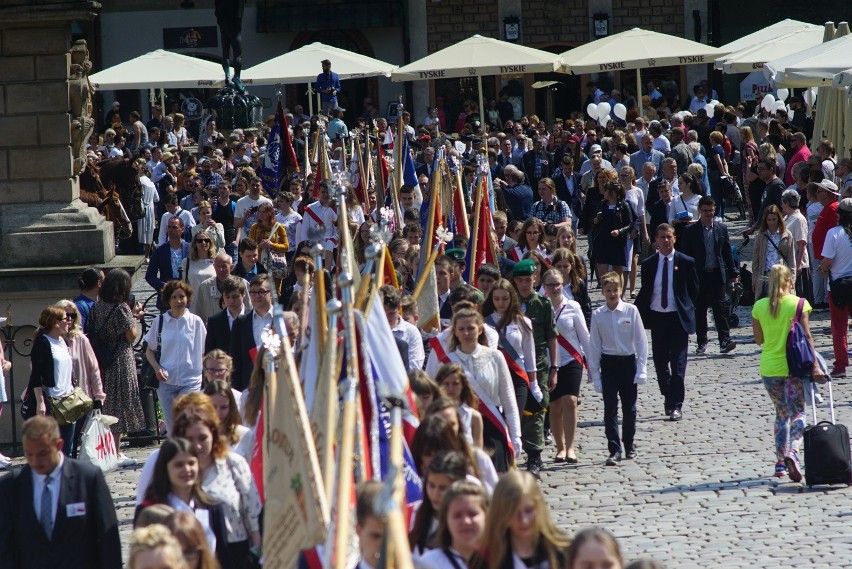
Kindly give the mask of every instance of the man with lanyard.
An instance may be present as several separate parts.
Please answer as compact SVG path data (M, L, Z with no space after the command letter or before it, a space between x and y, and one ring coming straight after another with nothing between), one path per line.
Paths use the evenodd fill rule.
M171 217L167 222L166 228L167 241L158 247L154 252L150 260L145 277L146 282L159 293L164 286L166 282L182 278L180 267L184 259L189 256L190 244L182 239L184 228L183 220L179 217ZM161 304L161 300L158 293L157 300L157 307L161 310L168 309Z
M541 401L537 401L535 397L528 397L526 408L518 411L523 413L522 422L523 447L528 456L527 469L537 478L542 466L541 453L545 447L544 432L544 421L549 399L549 389L555 386L558 368L555 364L557 352L557 333L555 327L553 310L550 300L537 294L533 289L533 275L535 271L535 263L530 259L525 259L513 265L512 280L517 290L523 313L531 320L535 350L538 385L542 393Z
M327 59L321 62L322 68L322 72L317 76L316 83L316 90L321 94L322 112L327 115L330 113L331 109L337 106L338 102L337 95L341 88L339 75L331 71L331 61Z
M337 225L338 214L337 209L330 194L327 182L321 182L319 188L319 200L310 204L305 208L300 231L299 242L306 240L316 241L323 245L325 266L329 268L333 267L333 251L337 248L339 236ZM312 237L316 232L322 235L319 239Z

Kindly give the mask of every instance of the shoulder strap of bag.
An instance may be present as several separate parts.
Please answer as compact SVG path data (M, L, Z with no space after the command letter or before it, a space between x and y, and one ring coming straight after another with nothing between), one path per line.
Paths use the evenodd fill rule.
M800 319L803 309L805 298L800 298L798 302L798 304L795 316L792 325L793 326L800 321Z
M787 260L783 253L780 250L780 249L771 238L771 237L767 232L767 239L772 246L774 247L785 264L787 264ZM780 239L783 240L783 234Z
M164 314L160 314L159 319L158 325L157 342L157 347L155 351L156 360L159 362L162 352L162 343L161 339L164 319Z

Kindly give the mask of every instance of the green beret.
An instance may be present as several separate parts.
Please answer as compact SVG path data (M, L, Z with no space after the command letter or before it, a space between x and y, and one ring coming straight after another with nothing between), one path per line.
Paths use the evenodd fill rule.
M535 270L535 262L531 259L524 259L514 264L512 271L512 277L523 276L530 276L534 274Z
M464 261L466 254L466 250L459 248L446 249L445 254L452 258L456 261Z

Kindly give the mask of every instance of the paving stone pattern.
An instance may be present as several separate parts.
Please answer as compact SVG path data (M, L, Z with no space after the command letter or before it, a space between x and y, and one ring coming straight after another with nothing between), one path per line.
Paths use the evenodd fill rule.
M602 422L602 397L584 382L578 434L578 465L553 464L554 448L545 450L542 486L558 525L572 532L591 526L602 526L616 533L627 559L650 557L663 561L668 568L772 568L780 566L831 568L852 566L852 533L847 529L852 512L852 491L844 486L809 488L772 476L774 463L772 427L774 411L758 374L759 349L752 341L750 308L740 308L741 327L732 331L739 347L729 355L719 355L712 322L707 356L689 356L687 395L682 422L672 423L663 416L663 401L656 385L653 368L649 366L649 382L640 388L637 439L638 458L615 467L603 466L607 454ZM119 517L125 554L131 529L138 472L151 449L126 451L141 464L106 475ZM837 420L852 425L852 389L846 379L834 382ZM831 361L831 344L828 311L813 313L812 326L819 350ZM828 416L827 393L823 387L826 403L818 408L820 420ZM599 289L592 289L594 302L602 301ZM750 259L750 248L746 248L742 259Z

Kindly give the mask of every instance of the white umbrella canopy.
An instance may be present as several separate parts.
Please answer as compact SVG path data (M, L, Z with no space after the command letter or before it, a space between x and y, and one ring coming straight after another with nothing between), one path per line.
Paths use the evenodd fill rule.
M555 72L560 66L559 55L512 43L479 35L475 35L395 70L391 76L392 81L408 81L468 77L477 77L478 84L480 117L484 117L484 110L481 78L485 76L509 74L549 72Z
M842 149L846 147L844 143L846 115L846 98L844 92L831 86L818 88L817 105L817 112L814 122L815 126L814 135L811 141L811 150L815 152L822 138L826 138L834 144L836 148L841 149L841 155L845 155ZM847 22L841 22L838 26L834 38L830 43L836 43L845 38L852 39ZM847 49L852 49L852 43L847 42ZM852 63L852 55L846 55L847 59Z
M573 74L594 73L635 69L637 73L637 100L641 101L641 69L657 67L709 63L727 53L717 48L682 38L639 28L633 29L596 40L560 54L563 66L560 71Z
M166 88L212 87L225 73L220 64L197 58L163 50L156 50L91 75L89 79L96 88L103 90Z
M763 28L719 47L719 49L728 53L733 53L741 50L760 45L768 41L772 41L781 36L810 27L818 28L822 33L823 27L792 19L784 19L784 20Z
M764 66L764 75L779 87L796 88L804 88L831 84L835 75L852 67L852 36L839 34L839 29L849 26L844 22L840 22L837 37L833 33L833 23L826 24L826 37L829 33L828 26L832 28L832 35L826 38L825 42L797 53L768 62Z
M397 69L391 75L392 81L409 81L524 73L553 72L559 68L559 55L513 43L477 35L464 40Z
M315 42L271 59L244 70L241 74L241 81L245 84L263 85L309 83L314 82L321 71L320 61L327 59L332 62L332 69L342 80L347 79L383 76L388 77L397 66L373 58L339 48Z
M774 60L796 53L823 43L823 27L806 24L800 29L768 40L759 44L747 47L724 56L716 61L715 67L727 74L740 73L748 73L762 68L766 62Z

